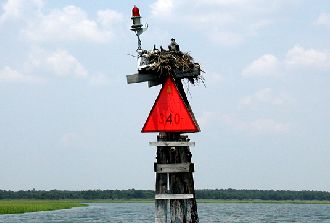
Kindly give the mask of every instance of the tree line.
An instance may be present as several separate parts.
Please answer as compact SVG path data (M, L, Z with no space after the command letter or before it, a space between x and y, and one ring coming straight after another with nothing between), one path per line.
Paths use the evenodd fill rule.
M85 199L89 200L96 199L154 199L154 190L137 190L133 189L123 190L86 190L80 191L58 190L51 190L47 191L43 190L34 190L22 190L18 191L0 190L0 199L48 199L52 200L67 199ZM239 190L228 188L230 189L210 189L196 190L196 199L216 199L233 200L231 199L244 200L256 199L263 200L311 200L330 201L330 192L322 191L301 191L279 190Z
M323 191L301 191L279 190L246 190L224 189L217 189L213 190L196 190L196 198L209 199L227 199L248 200L252 199L267 200L311 200L330 201L330 193Z

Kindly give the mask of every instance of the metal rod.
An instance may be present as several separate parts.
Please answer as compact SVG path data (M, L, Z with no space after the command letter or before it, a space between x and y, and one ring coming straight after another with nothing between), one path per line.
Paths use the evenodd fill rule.
M137 34L136 33L138 40L138 50L139 50L143 49L141 47L141 43L140 36Z

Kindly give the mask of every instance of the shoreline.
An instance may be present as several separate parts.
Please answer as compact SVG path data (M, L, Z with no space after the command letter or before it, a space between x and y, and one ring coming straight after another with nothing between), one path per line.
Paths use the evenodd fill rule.
M16 199L18 200L0 200L0 215L9 214L22 214L32 212L48 211L52 211L66 209L70 209L76 207L86 207L90 204L104 204L108 203L117 204L134 203L149 204L153 204L155 201L152 199L108 199L100 200L102 199L88 200L81 199L73 200L29 200L21 199L23 200ZM197 204L297 204L320 205L330 205L330 201L310 200L250 200L232 200L210 199L197 199Z
M233 200L213 199L197 199L197 203L220 204L236 204L234 203L241 204L250 204L248 203L255 204L330 204L330 201L312 200L260 200L256 199L250 200ZM104 199L106 200L84 200L81 202L86 203L154 203L154 199L112 199L114 200L108 199Z

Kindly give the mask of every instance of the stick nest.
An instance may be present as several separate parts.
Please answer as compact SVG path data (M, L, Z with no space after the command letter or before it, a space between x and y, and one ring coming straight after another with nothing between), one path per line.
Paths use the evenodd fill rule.
M149 61L149 65L146 69L148 72L158 74L162 80L164 78L170 73L182 72L186 73L192 72L196 69L200 69L199 64L194 62L193 57L188 53L184 53L180 51L176 51L166 50L160 51L151 51L147 52L147 57ZM204 80L202 76L198 75L199 76L187 78L190 83L194 84L199 81L203 81Z

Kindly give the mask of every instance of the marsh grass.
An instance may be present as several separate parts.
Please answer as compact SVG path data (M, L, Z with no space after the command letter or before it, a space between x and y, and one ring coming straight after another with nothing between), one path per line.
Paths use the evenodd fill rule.
M62 209L69 209L75 207L80 207L89 206L86 204L82 204L81 202L77 201L61 201L41 200L0 200L0 214L16 214L30 212L46 211L50 211Z

